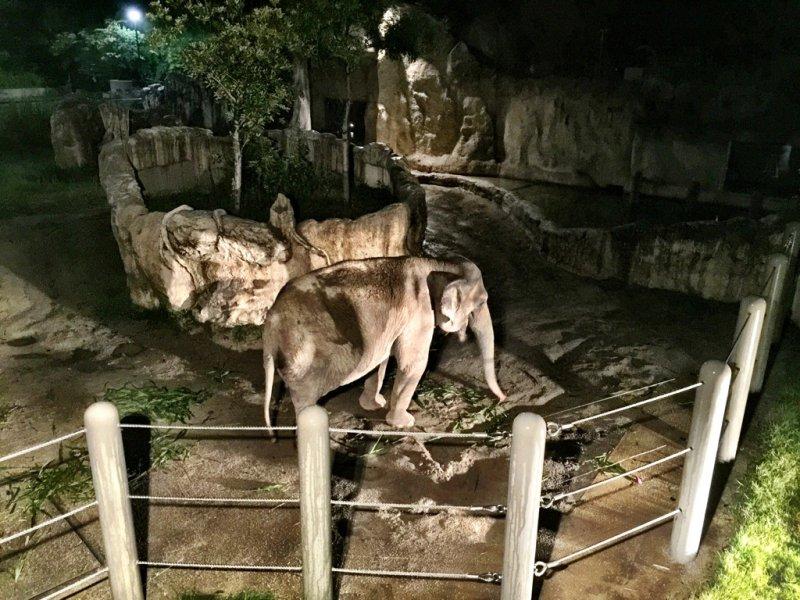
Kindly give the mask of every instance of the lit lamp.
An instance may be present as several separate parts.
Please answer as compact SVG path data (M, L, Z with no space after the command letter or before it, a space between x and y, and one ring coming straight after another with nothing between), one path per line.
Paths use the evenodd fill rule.
M135 31L137 62L141 71L141 60L139 34L139 24L143 21L144 15L141 9L134 6L126 8L125 16L126 20L130 26Z

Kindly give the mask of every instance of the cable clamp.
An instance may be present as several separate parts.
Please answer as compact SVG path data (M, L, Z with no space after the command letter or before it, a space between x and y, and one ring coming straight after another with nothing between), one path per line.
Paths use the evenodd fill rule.
M480 581L485 583L494 584L498 585L502 583L502 574L495 572L488 572L477 576Z

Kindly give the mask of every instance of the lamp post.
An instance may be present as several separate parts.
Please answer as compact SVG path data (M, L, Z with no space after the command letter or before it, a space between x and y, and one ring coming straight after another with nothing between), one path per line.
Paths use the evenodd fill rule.
M126 20L135 32L137 63L137 69L139 77L141 77L141 63L142 65L140 49L139 28L140 23L143 21L144 16L142 10L135 6L127 7L125 14Z

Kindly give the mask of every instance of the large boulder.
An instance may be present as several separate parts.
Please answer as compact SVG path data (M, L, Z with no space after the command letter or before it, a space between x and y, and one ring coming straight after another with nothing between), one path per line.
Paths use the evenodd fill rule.
M56 107L50 118L51 134L51 143L54 151L56 164L60 167L66 169L97 165L98 150L104 134L103 124L97 104L93 99L80 95L72 95L61 101Z

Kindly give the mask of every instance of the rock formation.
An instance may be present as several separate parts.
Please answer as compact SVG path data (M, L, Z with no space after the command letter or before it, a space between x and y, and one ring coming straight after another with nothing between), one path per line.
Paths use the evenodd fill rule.
M257 222L226 214L225 210L194 210L189 206L179 206L168 212L149 211L144 196L178 192L212 192L218 184L227 191L232 152L230 139L212 136L208 130L186 127L158 127L138 131L126 139L113 139L103 146L100 156L100 177L112 209L112 228L120 250L132 299L138 306L191 312L200 321L225 326L262 323L266 312L285 283L291 278L339 260L420 253L425 226L424 192L404 166L388 149L378 147L356 151L363 176L368 166L378 169L380 177L372 181L376 186L386 179L399 202L357 219L308 220L296 226L290 200L279 194L270 211L270 223ZM301 133L300 142L313 139L317 132Z
M65 169L91 166L97 163L98 150L103 137L103 125L97 105L93 100L77 93L67 97L58 104L51 116L50 122L51 132L51 143L54 151L56 164L61 168Z

